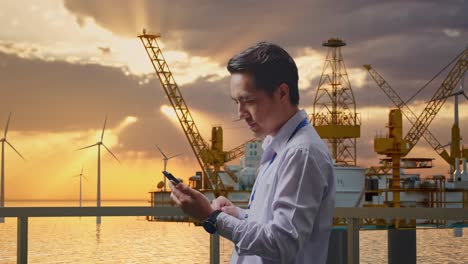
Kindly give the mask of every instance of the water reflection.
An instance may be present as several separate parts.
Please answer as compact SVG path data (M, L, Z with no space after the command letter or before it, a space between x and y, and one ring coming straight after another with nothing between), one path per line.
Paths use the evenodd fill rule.
M100 244L101 240L101 226L102 225L98 224L96 226L96 240L97 244Z

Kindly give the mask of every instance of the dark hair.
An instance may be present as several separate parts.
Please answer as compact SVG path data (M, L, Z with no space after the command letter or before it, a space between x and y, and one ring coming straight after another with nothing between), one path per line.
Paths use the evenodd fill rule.
M248 48L230 59L228 63L227 68L230 73L244 73L244 72L252 74L255 86L260 89L264 90L268 95L272 96L278 86L285 82L289 87L289 95L291 104L298 105L299 101L298 82L298 72L296 64L290 55L282 48L274 44L266 42L261 42L249 48Z

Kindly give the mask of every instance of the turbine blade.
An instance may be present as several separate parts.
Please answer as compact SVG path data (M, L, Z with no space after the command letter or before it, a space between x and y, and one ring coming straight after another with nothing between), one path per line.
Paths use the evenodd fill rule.
M80 175L84 174L83 173L83 165L81 171Z
M76 151L81 150L92 147L98 145L97 143L84 147L80 148L74 151Z
M467 101L468 99L468 97L467 96L463 91L462 94L465 98Z
M89 180L87 179L88 178L83 175L82 177L87 181L89 182Z
M165 159L169 159L167 157L156 143L155 145L159 151L163 156Z
M179 154L177 154L172 156L167 159L169 159L176 158L174 157L180 156L183 154L181 153Z
M18 150L16 150L12 144L9 143L11 142L9 142L5 140L5 141L18 155L25 161L27 160L20 154Z
M101 136L101 143L103 140L103 138L106 126L107 120L107 116L106 114L104 124Z
M7 131L8 133L9 124L11 116L11 112L10 112L7 120L6 127L4 133L4 137L6 140Z
M110 150L106 145L102 144L109 153L120 163L120 161Z

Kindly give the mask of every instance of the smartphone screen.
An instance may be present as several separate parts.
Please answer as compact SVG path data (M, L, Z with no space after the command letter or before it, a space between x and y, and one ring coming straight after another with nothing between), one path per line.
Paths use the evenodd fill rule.
M177 185L177 184L181 182L169 172L165 171L162 172L166 178L170 181L171 181Z

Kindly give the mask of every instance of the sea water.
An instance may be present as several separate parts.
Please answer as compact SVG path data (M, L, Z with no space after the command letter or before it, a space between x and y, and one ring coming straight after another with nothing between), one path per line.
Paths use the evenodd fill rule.
M102 222L100 226L96 226L95 217L30 217L28 228L28 257L29 263L178 263L209 263L209 235L201 228L188 223L149 222L143 217L102 217ZM452 229L417 229L417 263L468 263L468 239L466 234L462 237L455 237ZM360 263L387 263L387 232L382 230L376 231L360 231ZM17 218L6 218L4 223L0 225L0 263L16 263L17 223ZM21 201L23 202L7 202L5 206L78 206L78 202L69 202L65 201L53 202ZM228 263L233 247L231 241L220 238L220 257L221 263ZM102 206L145 206L149 204L145 201L133 202L114 201L110 202L103 201ZM95 206L95 202L86 202L82 206Z

